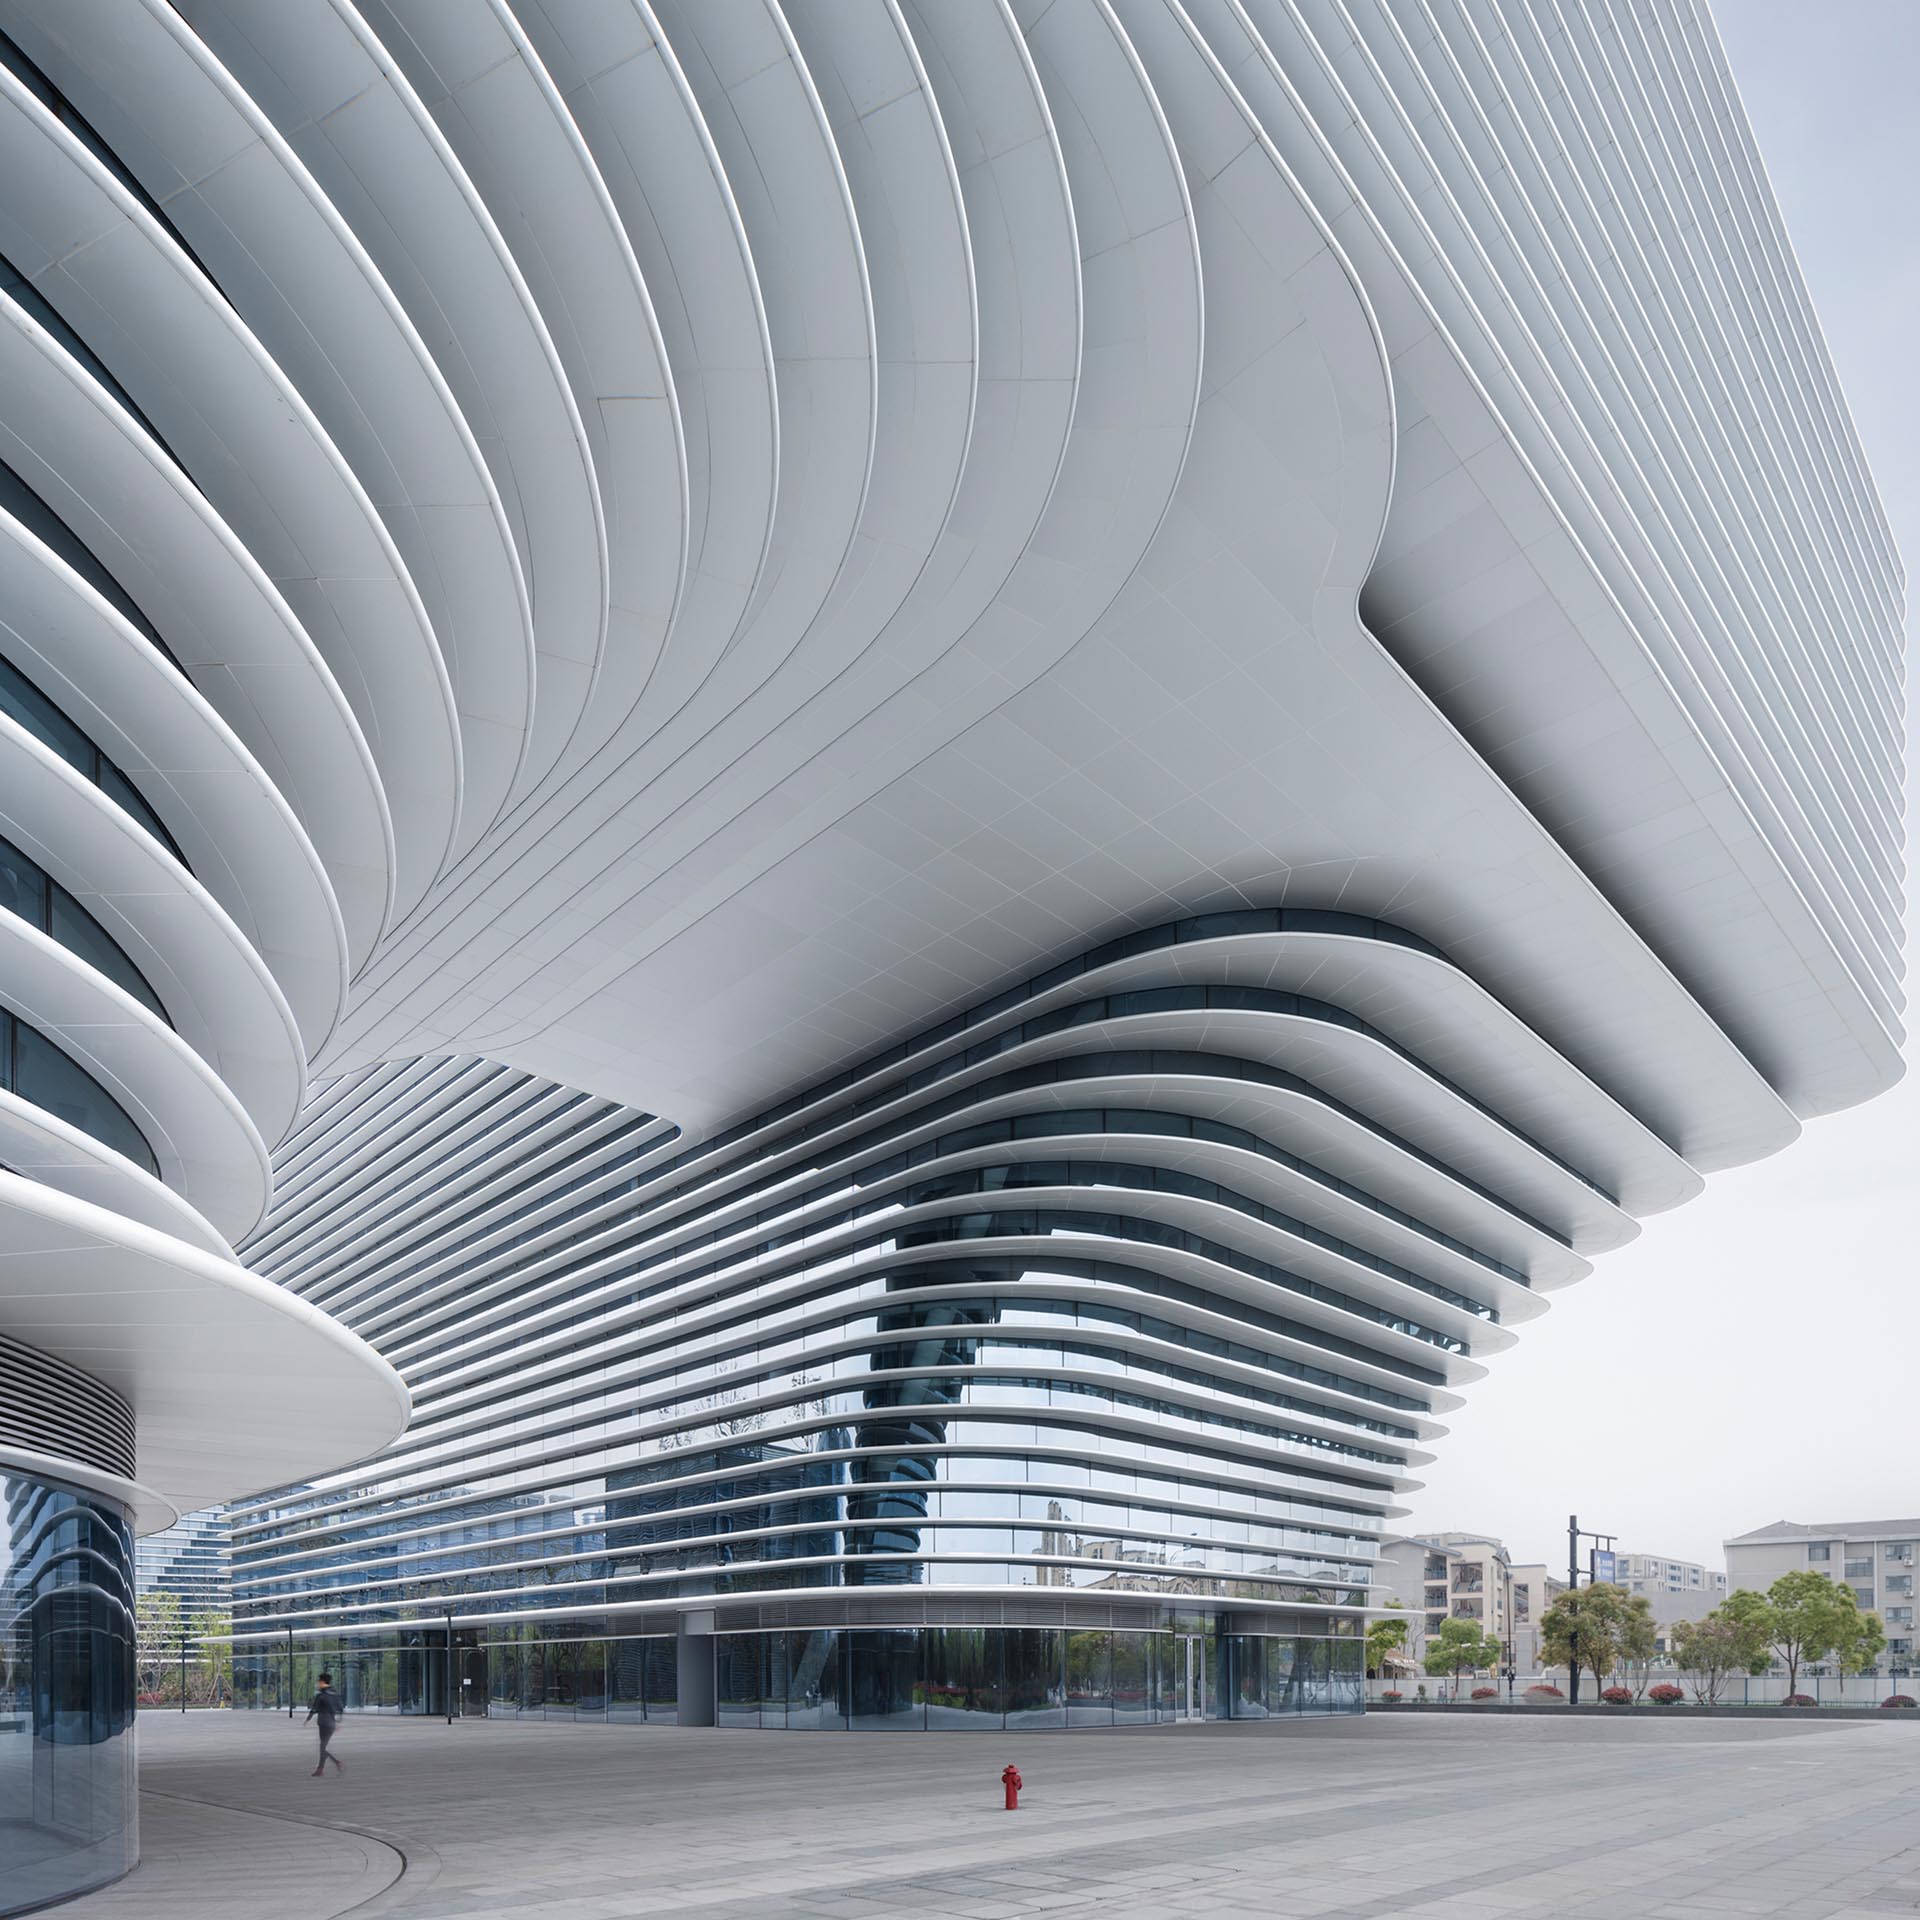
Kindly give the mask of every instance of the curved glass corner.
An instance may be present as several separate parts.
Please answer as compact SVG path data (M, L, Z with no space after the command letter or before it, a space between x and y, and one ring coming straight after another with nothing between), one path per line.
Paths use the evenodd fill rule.
M0 1468L0 1756L0 1915L23 1912L108 1883L129 1871L138 1858L134 1715L135 1663L132 1530L126 1512L112 1500Z

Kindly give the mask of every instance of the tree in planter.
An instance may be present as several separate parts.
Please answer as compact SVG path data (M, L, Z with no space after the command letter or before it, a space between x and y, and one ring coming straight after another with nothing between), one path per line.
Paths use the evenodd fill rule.
M1763 1673L1769 1664L1770 1648L1764 1621L1754 1618L1751 1609L1734 1610L1729 1603L1696 1621L1677 1620L1670 1630L1674 1660L1679 1669L1690 1676L1696 1701L1707 1706L1716 1705L1723 1687L1735 1673ZM1731 1598L1758 1600L1758 1595L1740 1594Z
M1503 1654L1503 1644L1497 1637L1483 1633L1479 1623L1470 1619L1447 1618L1429 1638L1424 1659L1425 1671L1430 1675L1458 1680L1462 1673L1498 1667Z
M1639 1628L1628 1624L1633 1616L1626 1591L1612 1583L1596 1583L1561 1593L1539 1621L1543 1664L1568 1666L1570 1673L1576 1661L1593 1674L1597 1692L1620 1660L1624 1638L1638 1639ZM1644 1598L1639 1606L1645 1614Z
M1764 1629L1770 1652L1786 1667L1788 1696L1797 1694L1801 1667L1831 1658L1842 1673L1857 1672L1871 1663L1885 1643L1877 1614L1861 1611L1853 1591L1811 1568L1791 1570L1774 1581L1763 1598L1744 1591L1729 1597L1728 1609L1739 1603L1738 1616Z
M1366 1635L1366 1658L1369 1676L1383 1675L1387 1657L1405 1648L1408 1640L1408 1621L1403 1617L1377 1620L1369 1624ZM1386 1603L1396 1610L1401 1609L1401 1602Z

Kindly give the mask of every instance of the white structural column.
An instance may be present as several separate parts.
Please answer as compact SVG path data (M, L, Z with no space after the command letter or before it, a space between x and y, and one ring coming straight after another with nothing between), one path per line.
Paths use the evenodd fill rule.
M316 333L282 334L287 370L235 309L242 274L219 192L280 142L166 8L63 18L96 56L88 93L113 142L18 40L0 41L0 142L18 192L0 226L0 1248L0 1479L4 1479L5 1664L32 1696L29 1719L31 1793L0 1822L29 1852L0 1858L0 1899L53 1897L126 1864L133 1809L66 1747L74 1702L96 1745L117 1742L128 1702L110 1649L130 1643L128 1528L374 1452L404 1427L407 1395L392 1367L342 1325L233 1259L270 1201L271 1151L306 1104L310 1061L328 1042L405 886L423 893L449 848L464 779L460 725L438 643L398 548L301 386L352 430L378 402L363 390L350 422L315 376ZM255 207L345 301L361 298L352 239L269 165ZM63 1671L63 1593L99 1641L97 1662ZM59 35L47 18L9 21L60 65ZM257 243L245 260L266 277L287 257ZM517 756L532 695L529 681L510 732ZM431 388L432 359L420 346L413 373Z

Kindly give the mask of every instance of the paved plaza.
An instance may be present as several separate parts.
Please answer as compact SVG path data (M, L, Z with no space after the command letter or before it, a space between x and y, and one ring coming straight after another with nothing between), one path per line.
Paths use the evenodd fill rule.
M536 1723L348 1719L337 1742L346 1772L311 1780L311 1732L274 1715L142 1716L144 1864L123 1883L72 1906L73 1920L329 1920L336 1915L581 1920L686 1912L710 1920L883 1920L902 1915L1011 1920L1043 1914L1398 1917L1469 1920L1578 1915L1600 1920L1702 1920L1711 1915L1857 1916L1920 1912L1920 1726L1761 1721L1369 1715L1365 1720L1054 1736L790 1735ZM1012 1759L1029 1782L1020 1813L1003 1812L997 1774Z

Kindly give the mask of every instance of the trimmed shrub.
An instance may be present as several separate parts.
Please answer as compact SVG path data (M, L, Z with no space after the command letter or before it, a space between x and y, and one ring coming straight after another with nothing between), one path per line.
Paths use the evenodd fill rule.
M1498 1697L1498 1689L1490 1686L1473 1688L1470 1698L1475 1701L1494 1699Z
M1913 1697L1902 1694L1893 1694L1881 1702L1882 1709L1915 1709L1917 1703Z
M1817 1700L1812 1696L1801 1693L1795 1693L1786 1697L1782 1704L1791 1707L1813 1708L1817 1706Z
M1383 1703L1398 1703L1404 1699L1403 1693L1397 1690L1385 1690L1379 1697Z
M1601 1698L1607 1704L1615 1706L1631 1705L1633 1698L1631 1690L1623 1686L1610 1686L1602 1691Z
M1527 1688L1524 1698L1534 1701L1556 1701L1563 1700L1565 1696L1561 1689L1550 1683L1538 1683Z
M1651 1687L1648 1692L1648 1697L1656 1704L1662 1706L1670 1706L1680 1703L1684 1698L1684 1691L1680 1686L1667 1682L1662 1682Z

